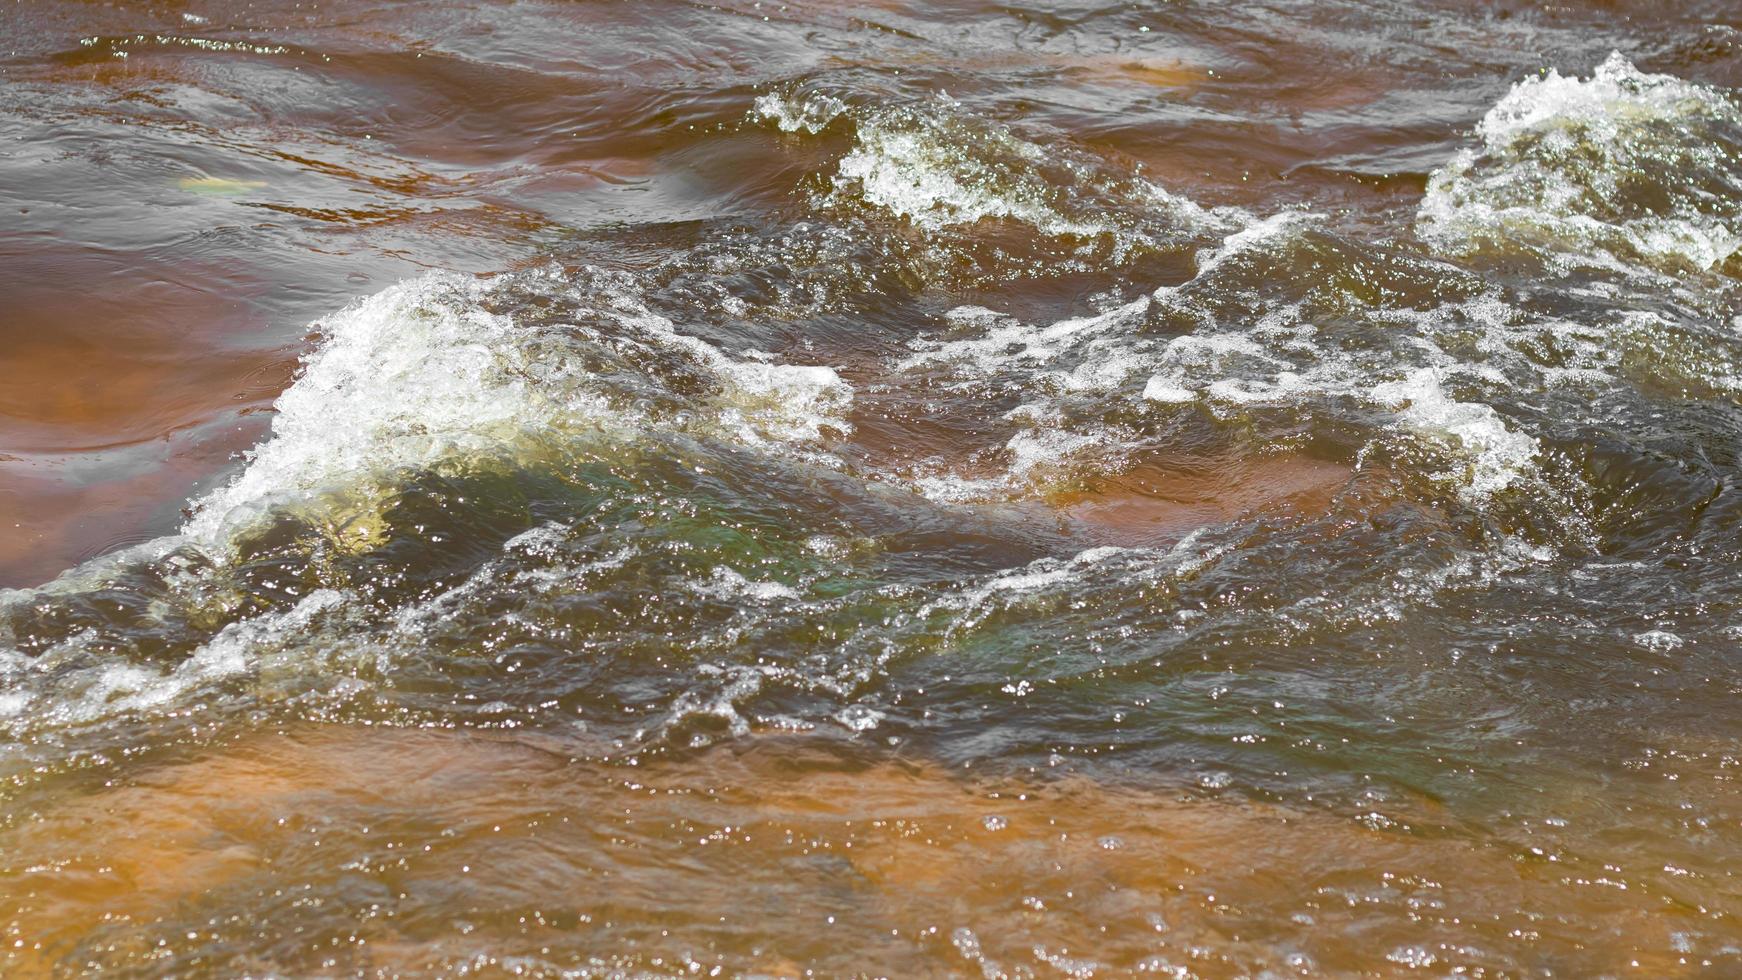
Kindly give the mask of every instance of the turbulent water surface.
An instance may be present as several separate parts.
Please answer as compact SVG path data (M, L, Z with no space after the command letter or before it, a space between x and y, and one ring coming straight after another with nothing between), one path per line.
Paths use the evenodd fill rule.
M1122 975L1737 975L1742 965L1742 12L1728 2L904 2L6 2L0 33L0 973L39 975Z

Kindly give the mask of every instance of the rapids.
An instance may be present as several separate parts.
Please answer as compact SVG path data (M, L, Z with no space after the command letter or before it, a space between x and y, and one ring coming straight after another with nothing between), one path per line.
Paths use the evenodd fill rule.
M1119 5L868 2L67 4L26 0L0 10L0 972L11 975L905 976L1732 975L1742 967L1742 22L1729 4L1145 3Z

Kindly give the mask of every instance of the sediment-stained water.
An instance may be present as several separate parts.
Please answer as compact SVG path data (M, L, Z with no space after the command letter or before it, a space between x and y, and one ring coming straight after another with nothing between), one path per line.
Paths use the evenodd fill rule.
M967 976L1726 975L1742 970L1742 286L1742 19L1730 5L882 3L11 4L0 16L0 970L8 975Z

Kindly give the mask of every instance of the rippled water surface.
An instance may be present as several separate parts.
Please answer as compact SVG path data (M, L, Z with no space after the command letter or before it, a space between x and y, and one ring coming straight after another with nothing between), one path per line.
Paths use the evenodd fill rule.
M1742 14L1725 2L1064 3L914 2L25 3L0 6L0 963L7 976L120 975L1661 976L1742 974Z

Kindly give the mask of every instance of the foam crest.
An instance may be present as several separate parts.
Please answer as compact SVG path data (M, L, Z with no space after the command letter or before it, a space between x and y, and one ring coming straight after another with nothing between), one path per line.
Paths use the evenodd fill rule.
M541 384L564 370L560 363L540 361L510 317L489 312L482 305L492 288L490 283L457 275L435 274L391 287L316 325L326 339L307 357L299 379L277 399L271 435L235 481L197 502L184 534L212 545L277 502L300 499L370 473L427 467L452 456L495 450L526 430L546 426L563 417L611 418L606 405L570 384Z
M1742 245L1742 114L1721 92L1671 76L1641 72L1615 52L1587 80L1555 72L1519 82L1476 126L1477 145L1463 150L1431 178L1418 213L1417 231L1433 245L1454 254L1522 248L1544 254L1563 265L1569 262L1626 269L1638 263L1666 271L1709 269L1723 262Z
M1209 211L1142 178L1114 170L1090 155L1064 146L1042 146L1001 125L972 116L960 104L942 95L928 102L886 106L850 106L833 96L813 91L762 94L754 103L753 114L787 132L817 134L843 116L852 120L857 140L840 160L834 179L834 196L864 202L934 232L995 220L1019 222L1047 236L1112 241L1115 259L1135 248L1176 244L1197 228L1225 228L1246 218L1233 210Z
M1493 408L1485 404L1458 401L1448 396L1435 370L1426 368L1413 371L1405 378L1375 386L1373 396L1396 412L1398 421L1418 435L1441 442L1460 451L1468 461L1466 472L1447 474L1456 481L1464 498L1478 503L1509 487L1533 467L1539 447L1535 438L1509 428Z
M551 268L485 280L440 272L396 285L316 324L324 341L307 357L300 378L278 399L271 434L234 481L198 501L183 534L214 547L275 507L305 503L333 490L363 490L372 479L468 459L516 454L535 441L627 440L658 428L684 428L762 446L816 439L825 425L844 430L851 391L829 367L774 364L764 355L735 358L699 338L687 335L640 302L632 278L587 270L574 276ZM557 322L522 322L513 311L528 299L558 304Z

